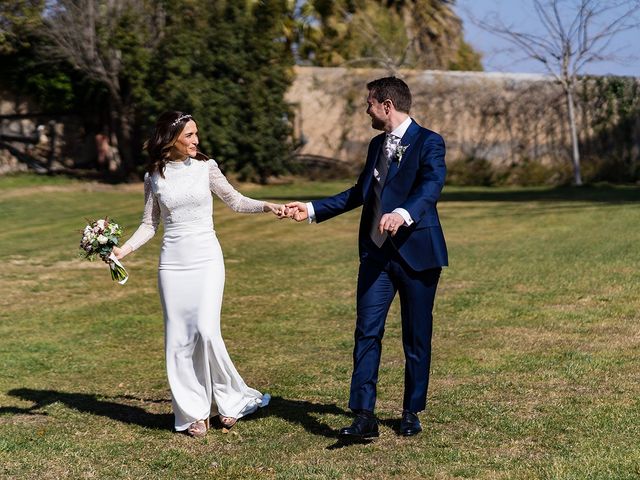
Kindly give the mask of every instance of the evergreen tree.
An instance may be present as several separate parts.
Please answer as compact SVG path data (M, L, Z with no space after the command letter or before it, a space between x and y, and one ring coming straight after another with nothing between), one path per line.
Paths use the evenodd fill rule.
M290 115L284 96L292 80L292 55L284 36L284 23L288 12L285 0L271 0L253 3L233 1L196 0L183 0L167 5L167 23L164 36L152 69L158 75L154 75L148 90L158 92L157 98L149 104L150 119L165 109L177 109L191 113L198 122L201 150L216 160L225 171L238 171L242 179L264 182L271 176L286 173L289 167L291 127L288 120Z
M248 126L244 120L244 100L247 88L245 77L250 66L247 56L246 41L249 19L249 7L245 1L216 1L216 8L212 10L207 37L209 56L208 74L212 80L205 97L207 108L205 119L210 152L225 171L237 171L242 163L242 156L246 154L241 147L244 138L247 134ZM256 105L248 108L258 108Z
M292 130L291 121L292 113L284 98L292 80L293 57L286 36L286 23L289 12L286 0L264 0L253 4L246 41L247 63L244 78L244 85L245 94L241 103L245 132L239 143L241 150L238 160L237 169L243 178L251 178L264 183L270 176L284 173L290 170L290 141Z

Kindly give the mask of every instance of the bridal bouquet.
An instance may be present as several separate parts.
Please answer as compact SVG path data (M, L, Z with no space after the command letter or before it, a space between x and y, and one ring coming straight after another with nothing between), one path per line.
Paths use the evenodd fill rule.
M94 221L85 226L80 244L80 248L84 257L90 260L94 260L98 256L109 265L112 279L123 285L128 279L128 274L123 266L112 252L113 247L118 245L118 241L123 232L120 226L106 217L105 218Z

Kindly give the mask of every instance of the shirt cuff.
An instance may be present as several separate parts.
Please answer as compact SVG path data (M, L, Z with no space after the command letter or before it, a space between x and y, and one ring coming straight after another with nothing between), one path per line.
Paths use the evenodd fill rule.
M311 202L306 203L306 204L308 216L308 223L311 223L315 222L315 211L312 202Z
M414 223L413 220L407 210L406 210L402 208L395 208L392 213L396 213L400 215L403 218L405 222L405 226L409 226Z

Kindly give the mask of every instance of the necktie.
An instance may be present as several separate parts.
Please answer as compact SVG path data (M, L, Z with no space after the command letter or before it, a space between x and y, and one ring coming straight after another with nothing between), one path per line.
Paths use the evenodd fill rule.
M372 200L372 222L370 228L370 236L374 243L380 248L383 244L387 237L387 232L380 233L378 227L382 216L381 201L381 195L391 161L401 139L391 134L387 134L381 151L378 157L374 174L375 178L373 184L373 188L374 192Z

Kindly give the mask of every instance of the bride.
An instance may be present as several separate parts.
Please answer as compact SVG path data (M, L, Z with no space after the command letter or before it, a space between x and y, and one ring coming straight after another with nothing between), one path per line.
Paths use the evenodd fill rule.
M198 140L196 123L190 115L175 111L169 111L160 115L152 136L146 146L151 161L144 179L144 211L141 225L121 248L115 247L112 252L120 260L153 238L161 218L164 224L164 233L159 262L158 283L164 317L166 365L177 431L185 431L193 437L202 437L207 433L213 403L225 428L231 428L237 420L268 404L269 396L247 386L232 363L221 336L220 319L225 273L222 252L214 231L211 191L235 211L245 213L272 212L280 217L284 215L283 206L246 198L231 186L213 159L208 159L197 150Z

